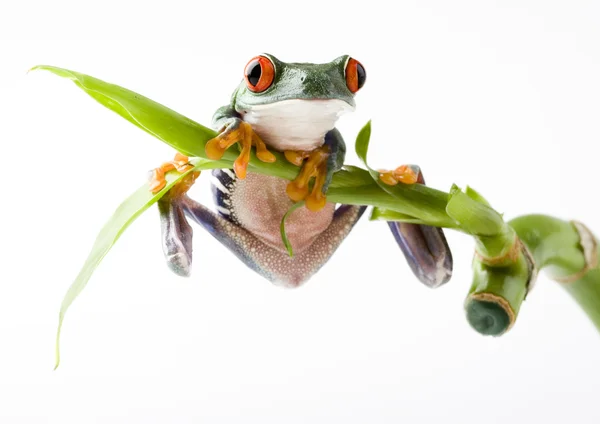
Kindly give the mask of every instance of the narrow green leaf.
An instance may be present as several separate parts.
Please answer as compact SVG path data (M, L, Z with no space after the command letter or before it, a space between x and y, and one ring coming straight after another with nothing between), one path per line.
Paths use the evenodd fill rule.
M38 65L31 70L45 70L71 80L79 87L105 107L115 112L135 125L186 155L197 157L205 157L204 146L207 141L216 136L214 131L195 122L169 108L139 94L124 88L78 72L56 67L44 65Z
M285 222L289 215L294 211L306 203L302 201L294 204L290 207L286 213L282 218L280 225L280 232L283 243L287 250L290 257L293 257L293 249L291 244L287 236L285 228Z
M371 121L369 121L361 130L357 136L355 146L356 153L367 169L373 181L385 192L391 195L402 202L404 210L401 214L412 216L419 217L430 225L447 226L449 220L445 211L448 198L448 194L434 189L429 188L421 184L413 184L409 185L400 183L394 186L388 185L382 182L379 177L379 172L370 167L367 160L367 156L371 133Z
M449 191L450 196L452 196L462 191L459 186L454 183L453 183Z
M344 165L343 169L338 171L334 175L334 179L330 187L340 188L353 187L357 187L372 184L373 180L368 171L362 168L350 165Z
M490 206L489 202L478 192L470 186L466 186L465 193L466 194L472 199L477 201L487 206Z
M216 132L152 100L132 91L87 75L66 69L44 65L38 65L31 70L45 70L62 77L72 80L76 85L101 104L148 133L182 153L189 156L206 158L205 151L206 142L216 136ZM263 163L257 159L253 150L251 154L250 168L254 172L277 176L291 180L295 178L298 172L299 168L287 161L280 152L272 152L277 158L276 163ZM237 157L239 153L236 149L228 149L222 159L231 163L222 166L232 168L232 163ZM331 186L335 186L334 180Z
M357 136L355 145L355 149L356 153L360 160L364 163L366 167L370 170L370 169L367 163L367 155L370 141L371 131L371 121L369 121L362 128Z
M470 197L455 186L452 187L450 199L447 204L446 209L447 214L459 224L462 230L472 235L479 236L495 236L501 234L506 227L501 215L490 207L483 203Z
M419 219L409 215L401 213L397 211L389 209L384 208L374 207L369 218L372 221L380 220L383 221L392 221L409 223L416 224L427 224Z
M165 188L155 195L151 193L146 183L124 201L116 210L113 215L106 223L99 233L89 254L82 268L65 295L59 313L59 321L56 342L56 357L55 370L60 364L60 350L59 346L61 330L65 314L70 306L86 286L94 271L122 234L132 222L157 201L174 185L192 171L218 168L220 164L218 161L206 161L202 159L192 159L193 169L182 174L172 171L166 174L167 184Z

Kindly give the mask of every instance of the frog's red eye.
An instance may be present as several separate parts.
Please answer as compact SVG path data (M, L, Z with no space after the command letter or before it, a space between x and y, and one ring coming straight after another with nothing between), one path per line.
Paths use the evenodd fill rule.
M248 89L254 92L261 92L270 87L274 79L275 72L273 63L267 58L263 56L258 56L249 61L245 68L245 78Z
M361 88L362 88L366 80L366 72L364 68L361 63L354 59L350 58L347 63L345 72L346 76L346 81L348 89L353 93L355 93Z

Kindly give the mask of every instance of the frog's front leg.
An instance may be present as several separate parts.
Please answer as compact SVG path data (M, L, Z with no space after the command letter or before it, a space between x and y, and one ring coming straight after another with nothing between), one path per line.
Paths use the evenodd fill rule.
M165 187L166 183L165 175L167 171L176 170L182 174L193 167L189 162L189 158L181 153L177 153L172 161L165 162L160 166L152 171L149 182L149 188L152 193L157 193Z
M325 135L324 145L310 152L298 151L288 151L284 152L287 159L292 163L302 168L298 176L288 184L286 191L288 195L292 200L297 201L305 200L306 206L309 210L317 211L323 208L326 203L326 193L334 173L342 168L345 159L346 147L342 137L337 129L333 129ZM310 195L309 193L309 183L312 176L316 177Z
M365 206L357 206L343 205L336 210L332 221L326 230L322 232L310 246L292 257L286 252L268 245L247 230L227 220L186 196L182 196L174 200L176 207L180 207L186 214L203 227L249 267L270 281L278 283L288 287L297 287L307 280L325 264L351 230L365 210Z
M213 125L221 131L218 136L208 141L205 148L206 155L210 159L217 160L221 159L227 149L237 143L240 143L241 151L238 157L234 162L233 170L238 178L243 179L246 177L247 167L250 160L250 154L252 145L256 147L256 155L259 160L270 163L275 162L276 158L272 153L268 151L266 145L258 135L254 131L250 125L242 120L237 112L230 107L226 106L218 110L213 119Z

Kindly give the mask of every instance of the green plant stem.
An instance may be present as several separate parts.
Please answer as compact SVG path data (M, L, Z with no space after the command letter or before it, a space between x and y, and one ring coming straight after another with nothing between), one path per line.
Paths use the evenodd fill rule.
M500 266L490 266L475 258L473 262L473 271L474 275L473 282L465 303L465 308L468 321L475 330L484 335L498 336L509 330L514 324L522 303L526 296L531 274L525 257L521 253L514 262Z
M527 215L510 220L510 224L515 230L519 237L531 252L539 269L544 269L551 279L562 279L566 277L575 275L586 267L586 261L580 235L573 223L544 215ZM586 313L596 327L600 332L600 267L597 262L584 274L571 282L558 282L574 299ZM598 254L598 239L594 237L596 244L596 259Z
M464 305L468 321L475 330L486 335L500 335L507 331L514 323L526 294L534 267L525 252L521 251L519 242L514 229L507 224L499 213L492 209L487 201L478 193L469 186L463 191L454 185L449 194L449 199L445 209L448 215L457 224L455 228L472 236L475 241L475 256L473 260L473 282ZM403 220L401 215L387 212L383 214L379 213L374 214L377 218Z

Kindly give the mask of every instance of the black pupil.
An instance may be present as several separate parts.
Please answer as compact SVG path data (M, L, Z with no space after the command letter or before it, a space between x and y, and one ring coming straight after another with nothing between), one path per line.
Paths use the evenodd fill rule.
M359 63L357 63L357 69L358 85L358 89L362 88L366 80L366 72L363 66Z
M252 86L256 86L258 83L260 79L262 71L260 63L258 60L255 60L249 64L246 69L246 76L248 81Z

